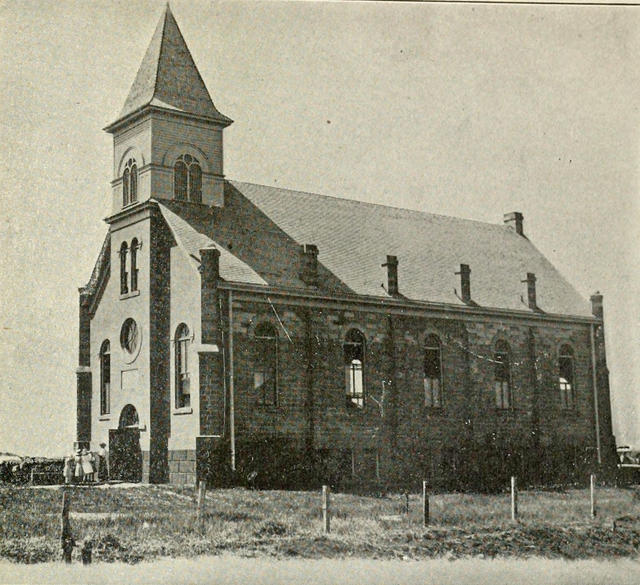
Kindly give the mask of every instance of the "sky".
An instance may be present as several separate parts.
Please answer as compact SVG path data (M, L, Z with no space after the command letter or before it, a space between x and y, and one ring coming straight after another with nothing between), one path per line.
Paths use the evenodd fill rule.
M619 443L640 445L640 21L640 7L466 4L271 2L173 0L170 5L217 108L236 122L225 131L225 174L229 178L499 223L504 213L517 210L525 215L525 233L585 298L597 290L604 294L607 349L611 379L614 430ZM75 369L77 362L77 288L87 282L108 226L102 221L110 212L112 137L101 130L117 118L163 9L163 1L7 0L0 2L0 56L2 81L0 191L0 451L52 455L68 452L75 434Z

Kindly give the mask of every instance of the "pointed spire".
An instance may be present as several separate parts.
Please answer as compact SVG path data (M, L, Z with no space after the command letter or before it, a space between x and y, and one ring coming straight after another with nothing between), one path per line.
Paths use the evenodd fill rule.
M231 120L222 114L216 109L171 11L169 2L156 28L119 117L119 120L144 107L150 105L216 119L225 125L231 124Z

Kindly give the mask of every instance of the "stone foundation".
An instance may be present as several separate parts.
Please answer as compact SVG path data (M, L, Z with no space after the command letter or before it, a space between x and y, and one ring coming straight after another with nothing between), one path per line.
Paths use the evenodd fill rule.
M168 453L169 477L169 483L179 485L196 485L196 450L170 450Z

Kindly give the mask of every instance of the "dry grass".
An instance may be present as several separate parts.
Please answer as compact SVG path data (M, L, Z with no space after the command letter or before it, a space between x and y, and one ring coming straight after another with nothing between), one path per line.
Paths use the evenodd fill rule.
M622 516L640 518L640 499L632 489L601 488L598 493L599 513L597 520L590 520L588 490L559 492L530 491L519 494L520 522L515 526L510 520L509 495L440 494L430 497L432 524L426 529L421 526L421 504L419 495L410 495L410 514L403 514L404 496L394 495L379 498L342 494L332 494L332 534L321 534L321 505L319 492L250 491L242 489L214 490L207 494L206 529L202 535L195 528L195 490L163 486L144 486L114 489L72 488L72 527L76 541L91 539L94 543L94 560L135 562L165 556L192 556L227 551L246 556L304 557L416 558L481 556L494 557L604 558L637 556L640 546L640 525L630 521L614 532L611 521ZM0 556L21 562L41 562L59 558L59 542L61 493L59 489L1 487L0 492Z

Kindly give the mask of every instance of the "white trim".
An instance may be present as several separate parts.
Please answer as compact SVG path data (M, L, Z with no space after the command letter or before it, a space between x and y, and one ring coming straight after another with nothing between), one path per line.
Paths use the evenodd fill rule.
M203 343L196 346L195 349L197 353L220 353L219 345L213 344Z

